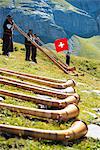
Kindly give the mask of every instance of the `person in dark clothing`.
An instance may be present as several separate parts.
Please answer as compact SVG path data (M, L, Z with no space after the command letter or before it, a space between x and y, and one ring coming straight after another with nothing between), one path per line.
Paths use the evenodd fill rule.
M32 59L32 62L37 63L36 57L37 51L36 45L35 47L27 38L25 38L25 42L26 54L26 58L25 59L26 61L31 61ZM31 29L30 29L27 35L29 36L31 40L37 42L36 40L36 36L33 34ZM30 56L31 56L31 60L30 60Z
M12 18L10 15L8 15L6 20L5 21L3 25L3 31L4 29L3 34L3 48L2 46L3 55L9 56L9 52L13 52L13 42L12 37L14 26Z
M66 57L66 63L69 67L70 63L70 52L67 52Z

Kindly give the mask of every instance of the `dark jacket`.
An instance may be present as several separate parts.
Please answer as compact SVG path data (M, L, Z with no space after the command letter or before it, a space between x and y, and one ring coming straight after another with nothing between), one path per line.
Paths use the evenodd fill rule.
M30 41L29 42L27 38L25 38L25 45L28 46L32 46L32 43ZM30 37L30 36L29 32L27 35Z
M35 45L33 45L26 37L25 40L25 46L30 46L35 47ZM35 41L38 45L38 40L36 39L35 40ZM30 36L29 32L27 35L30 37Z
M13 21L12 23L7 20L9 19L6 19L3 25L4 33L5 34L10 35L8 36L12 36L12 31ZM11 25L11 28L10 29L6 26L9 24Z

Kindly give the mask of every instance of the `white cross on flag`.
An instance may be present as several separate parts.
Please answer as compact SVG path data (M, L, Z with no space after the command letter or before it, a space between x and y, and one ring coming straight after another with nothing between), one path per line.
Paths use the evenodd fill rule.
M66 38L63 38L55 40L54 45L55 43L56 51L59 52L63 51L68 50L68 39Z

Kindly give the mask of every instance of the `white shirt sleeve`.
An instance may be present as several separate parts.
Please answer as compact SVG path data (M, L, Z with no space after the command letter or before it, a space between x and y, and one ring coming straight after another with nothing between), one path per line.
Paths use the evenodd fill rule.
M35 40L35 38L32 38L33 43Z
M12 25L11 24L7 24L7 28L10 29L12 28Z
M30 36L31 41L33 39L31 35Z
M29 36L29 37L32 41L32 36L30 35ZM30 41L28 38L27 41Z

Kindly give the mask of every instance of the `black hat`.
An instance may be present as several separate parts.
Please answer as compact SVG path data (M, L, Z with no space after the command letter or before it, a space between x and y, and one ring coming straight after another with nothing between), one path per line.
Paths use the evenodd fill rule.
M33 30L31 29L29 29L29 32L33 32Z
M7 15L7 18L12 18L11 15Z

